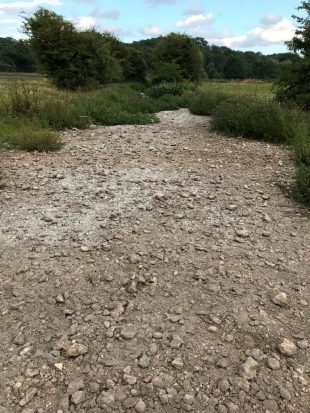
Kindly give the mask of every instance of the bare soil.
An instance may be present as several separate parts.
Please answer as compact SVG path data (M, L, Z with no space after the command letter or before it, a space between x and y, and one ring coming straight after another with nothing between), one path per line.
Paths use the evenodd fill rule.
M61 151L47 154L0 151L2 176L5 188L0 191L0 413L24 413L177 412L190 411L199 413L254 412L310 412L310 226L309 213L289 198L282 189L291 181L294 171L289 152L278 146L220 136L208 131L208 118L190 115L187 110L160 113L161 123L147 126L98 127L85 131L72 130L63 133L65 144Z

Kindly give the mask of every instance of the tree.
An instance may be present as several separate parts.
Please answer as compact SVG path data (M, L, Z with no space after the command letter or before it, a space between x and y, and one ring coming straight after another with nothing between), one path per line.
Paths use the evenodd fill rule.
M228 58L224 67L224 77L227 79L243 79L245 74L244 65L242 59L238 56L234 55L230 55Z
M186 80L197 81L203 76L203 57L197 45L192 38L184 34L172 33L167 36L161 37L155 50L155 70L153 74L154 81L173 81Z
M70 21L65 20L62 16L41 7L32 17L25 18L23 29L25 33L29 35L31 45L33 52L39 63L57 87L62 88L75 90L81 88L86 88L100 84L110 82L120 77L121 71L120 65L116 58L112 52L111 47L104 34L99 33L93 29L85 31L79 32Z
M310 0L302 2L298 9L305 11L306 17L292 16L298 22L298 27L292 40L287 43L289 49L295 54L296 58L291 64L286 66L278 83L278 90L276 95L279 101L293 101L304 108L308 110L310 109Z
M33 56L30 45L28 40L16 40L12 38L0 38L0 70L6 71L29 72L34 72L36 69L36 63Z

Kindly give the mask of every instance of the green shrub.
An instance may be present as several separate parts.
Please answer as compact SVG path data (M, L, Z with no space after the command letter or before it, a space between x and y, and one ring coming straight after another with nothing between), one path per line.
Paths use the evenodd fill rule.
M3 88L1 91L1 108L4 113L8 116L16 117L21 116L33 116L38 110L40 100L40 96L39 89L35 86L26 84L25 82L10 82L8 86Z
M215 91L210 91L206 92L202 91L199 91L194 94L188 96L188 100L187 105L190 111L194 114L208 116L212 115L216 107L222 102L228 99L230 95L227 94L227 93Z
M165 95L169 95L180 96L185 92L191 91L195 91L197 88L197 84L193 82L188 81L185 81L181 82L162 82L158 84L153 86L150 91L150 95L151 97L158 98Z
M304 203L309 206L310 206L310 167L308 166L303 165L298 168L296 173L295 180L292 190L295 199Z
M293 144L295 151L295 157L297 162L306 166L310 167L310 128L309 123L303 120L296 128Z
M51 131L51 130L41 127L38 123L28 119L9 118L5 120L0 119L0 145L9 148L15 148L28 151L32 151L36 150L40 152L54 151L60 149L62 145L61 141L57 133Z
M244 97L232 96L223 101L215 108L211 122L212 129L217 131L222 132L236 136L246 137L264 140L276 143L291 143L294 136L294 129L296 126L296 114L292 111L287 110L274 101L270 101L249 97Z

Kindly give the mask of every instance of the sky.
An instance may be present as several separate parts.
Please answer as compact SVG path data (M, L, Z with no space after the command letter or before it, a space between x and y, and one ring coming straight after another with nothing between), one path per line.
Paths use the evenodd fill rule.
M50 9L74 22L79 29L94 27L101 31L110 31L117 35L122 41L129 42L164 35L173 31L188 34L195 37L203 37L211 44L229 47L233 49L258 51L264 54L283 52L287 50L284 42L292 38L295 30L295 21L291 18L291 14L298 14L296 9L300 4L302 0L170 0L26 0L0 0L0 37L10 36L17 38L25 37L20 31L22 13L30 15L40 6Z

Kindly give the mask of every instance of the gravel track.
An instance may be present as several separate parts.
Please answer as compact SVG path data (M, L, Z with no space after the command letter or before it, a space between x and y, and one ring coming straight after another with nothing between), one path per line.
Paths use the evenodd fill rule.
M155 125L100 127L84 131L72 130L62 133L65 144L61 151L47 154L1 151L1 173L6 186L0 192L0 413L39 413L194 412L198 413L271 412L310 413L310 229L309 212L288 198L282 189L291 181L294 171L288 152L279 146L216 135L208 130L208 118L190 115L186 110L159 113L161 122Z

